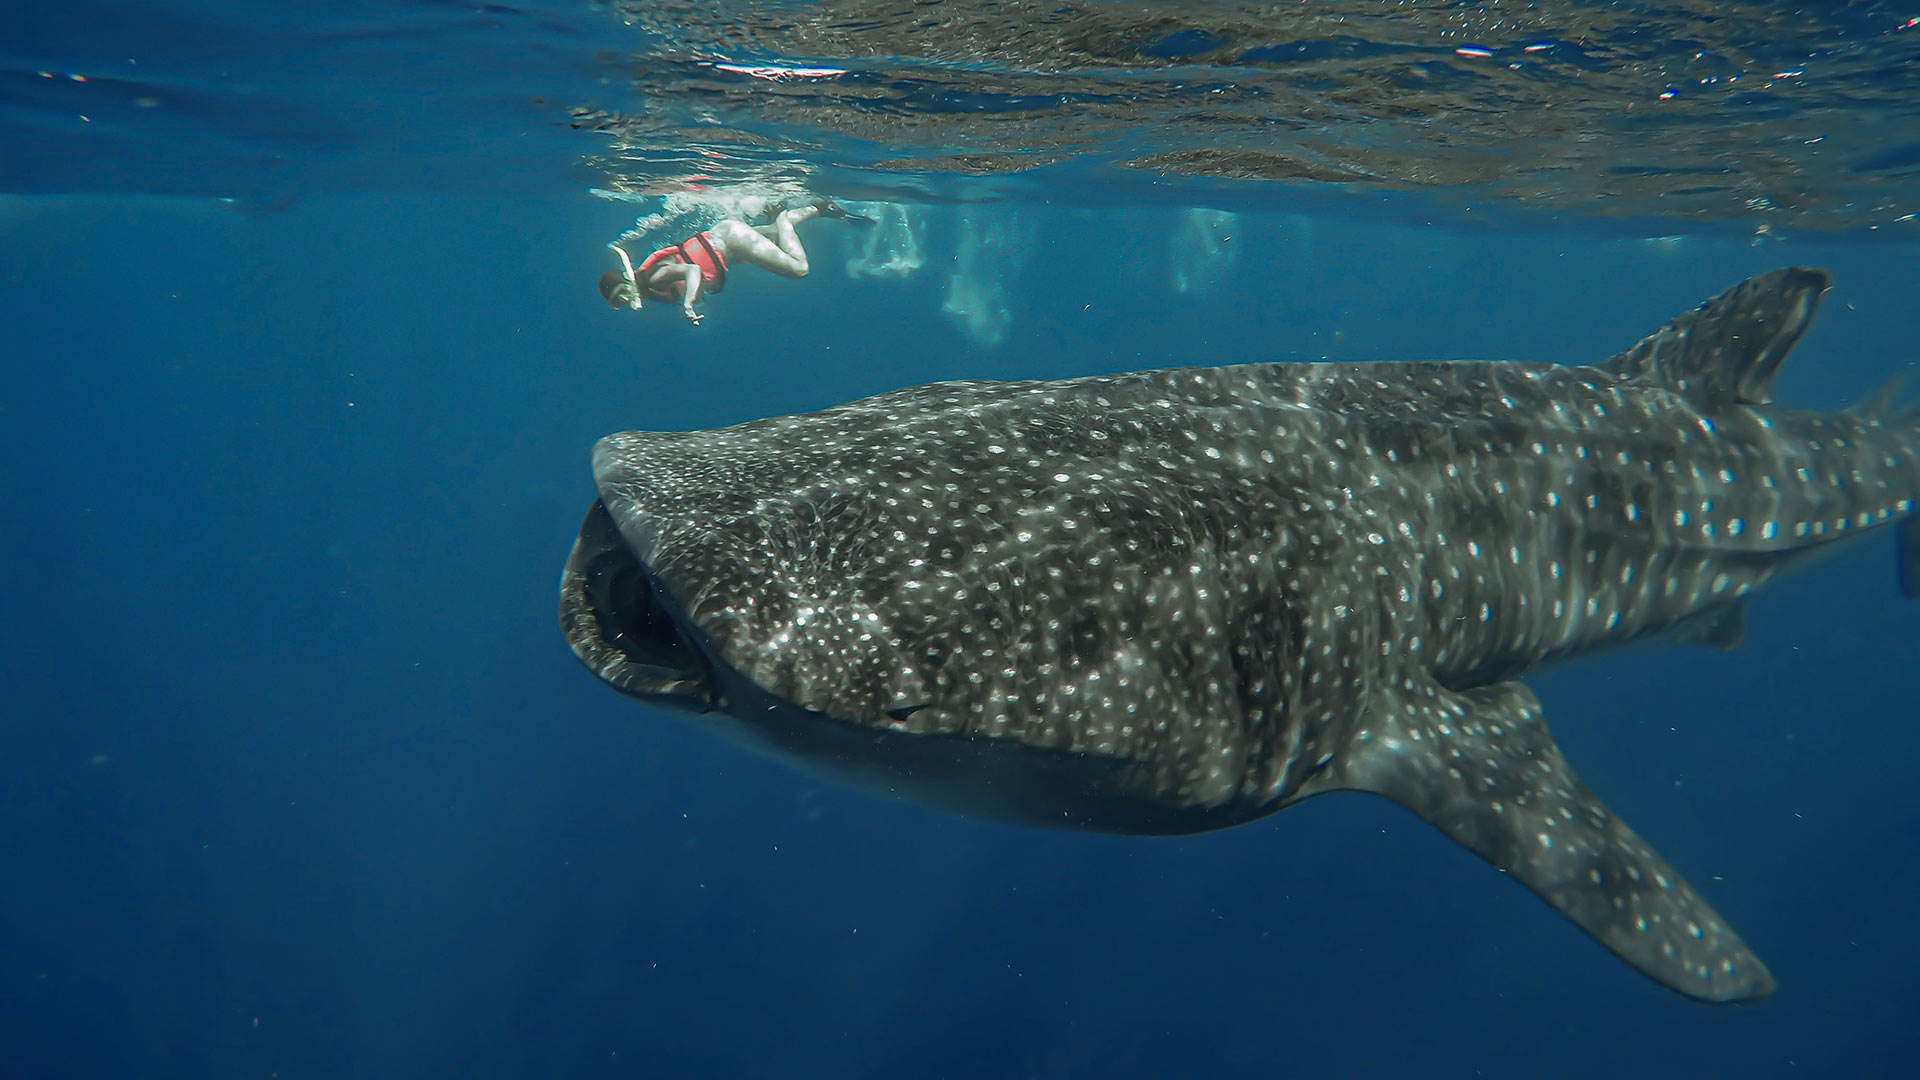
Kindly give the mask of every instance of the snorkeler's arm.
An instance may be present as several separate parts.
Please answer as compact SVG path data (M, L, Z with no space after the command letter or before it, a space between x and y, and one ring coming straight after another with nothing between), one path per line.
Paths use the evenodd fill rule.
M685 287L682 305L683 315L691 322L697 325L703 317L693 309L703 280L700 269L697 265L689 263L684 269L684 281Z

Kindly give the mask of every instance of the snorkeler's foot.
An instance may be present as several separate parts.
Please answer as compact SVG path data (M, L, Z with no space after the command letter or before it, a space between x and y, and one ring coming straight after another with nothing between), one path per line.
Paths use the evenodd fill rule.
M873 224L872 219L863 215L850 212L833 200L825 198L819 198L814 200L813 204L821 217L844 219L851 223Z

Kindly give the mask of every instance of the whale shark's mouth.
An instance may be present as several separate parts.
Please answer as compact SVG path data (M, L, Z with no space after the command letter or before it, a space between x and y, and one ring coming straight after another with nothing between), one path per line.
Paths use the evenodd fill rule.
M697 712L708 712L715 704L711 665L679 607L625 542L605 504L597 500L586 516L563 574L559 615L563 631L574 653L601 678L622 692L662 706Z

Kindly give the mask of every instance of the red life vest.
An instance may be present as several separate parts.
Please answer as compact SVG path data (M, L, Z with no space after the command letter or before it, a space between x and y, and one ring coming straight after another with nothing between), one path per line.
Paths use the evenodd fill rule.
M718 294L723 290L727 274L727 261L711 242L707 232L702 232L680 243L661 248L648 255L635 270L635 281L644 281L652 268L658 263L669 260L680 264L698 266L702 279L702 294ZM659 288L647 287L649 294L663 300L680 300L684 295L686 282L678 277Z

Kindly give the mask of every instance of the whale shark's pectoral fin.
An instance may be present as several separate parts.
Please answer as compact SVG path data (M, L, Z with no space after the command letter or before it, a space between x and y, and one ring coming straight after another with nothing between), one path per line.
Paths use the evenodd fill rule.
M1623 959L1653 979L1682 994L1711 1001L1733 1001L1766 995L1776 986L1765 967L1707 903L1591 791L1567 765L1547 729L1538 700L1524 685L1508 682L1456 692L1432 684L1401 699L1390 720L1378 724L1310 786L1312 790L1353 789L1380 794L1408 808L1538 894Z

